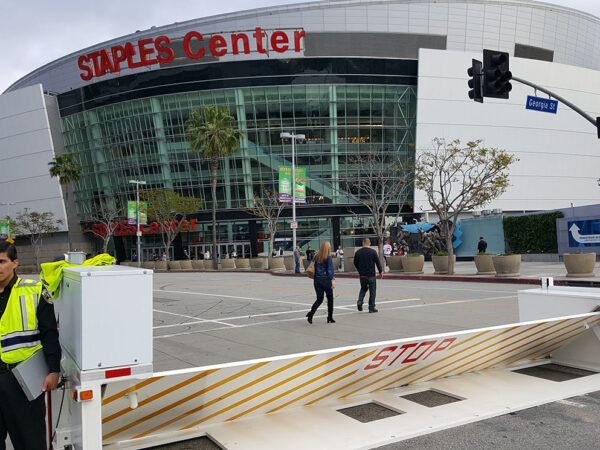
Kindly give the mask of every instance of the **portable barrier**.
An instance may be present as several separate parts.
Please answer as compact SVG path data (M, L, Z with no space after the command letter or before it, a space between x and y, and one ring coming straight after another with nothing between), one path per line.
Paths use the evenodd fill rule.
M82 370L72 360L65 370L71 381L64 412L54 440L54 448L142 448L207 435L224 448L366 448L600 389L600 312L592 312L600 303L600 295L593 289L554 288L547 279L543 288L519 292L520 323L389 341L153 374L149 364L139 364L130 367ZM549 362L555 362L593 371L584 379L557 384L552 381L534 379L515 370ZM344 408L371 403L388 409L399 416L362 424L338 412ZM429 389L459 399L457 405L447 405L432 412L423 406L410 404L402 395ZM53 392L53 404L60 403L59 393Z

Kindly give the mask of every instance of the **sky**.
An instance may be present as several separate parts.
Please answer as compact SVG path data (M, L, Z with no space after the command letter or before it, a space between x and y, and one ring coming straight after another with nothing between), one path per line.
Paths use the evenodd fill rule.
M172 0L166 2L162 0L104 0L97 3L79 0L0 0L0 40L3 44L0 54L0 93L24 75L49 62L71 53L101 42L155 26L160 26L192 19L247 9L302 2L298 0ZM547 0L547 2L578 9L600 17L600 0Z

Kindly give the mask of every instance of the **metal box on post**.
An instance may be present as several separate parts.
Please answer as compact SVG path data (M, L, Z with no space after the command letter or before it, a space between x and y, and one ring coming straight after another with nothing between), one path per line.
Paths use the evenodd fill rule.
M60 333L60 340L63 347L81 371L152 363L152 270L120 266L81 266L64 269L61 295L57 305Z

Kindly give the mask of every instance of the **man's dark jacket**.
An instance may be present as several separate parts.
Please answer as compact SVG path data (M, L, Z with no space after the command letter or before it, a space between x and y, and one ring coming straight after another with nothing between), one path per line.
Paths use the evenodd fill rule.
M376 251L370 248L366 247L362 247L355 253L354 258L354 265L358 272L361 277L370 277L375 276L375 265L381 274L383 270Z

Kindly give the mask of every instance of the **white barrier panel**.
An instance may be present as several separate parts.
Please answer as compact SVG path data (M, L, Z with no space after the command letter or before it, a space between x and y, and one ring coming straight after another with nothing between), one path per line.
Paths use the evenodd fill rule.
M317 404L399 386L496 367L506 367L543 358L582 334L600 320L599 312L572 316L384 342L185 370L159 373L153 377L135 385L119 382L109 384L102 404L103 444L134 444L133 440L161 435L172 435L175 442L178 434L213 424Z

